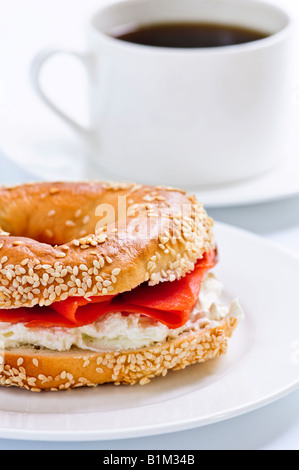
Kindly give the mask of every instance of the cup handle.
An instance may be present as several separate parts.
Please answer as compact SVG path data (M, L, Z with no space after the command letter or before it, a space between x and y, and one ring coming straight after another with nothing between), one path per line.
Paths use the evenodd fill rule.
M41 84L40 78L42 69L45 63L55 55L62 54L70 55L81 61L89 72L89 59L86 54L62 49L47 49L40 52L34 59L32 63L30 72L32 85L35 91L41 100L57 115L63 120L77 133L86 140L91 138L91 129L83 126L78 123L52 102L45 93Z

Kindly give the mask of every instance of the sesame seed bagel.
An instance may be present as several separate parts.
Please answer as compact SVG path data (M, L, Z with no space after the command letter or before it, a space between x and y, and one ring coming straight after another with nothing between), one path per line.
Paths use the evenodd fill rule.
M135 184L118 184L98 182L78 183L39 183L0 188L0 309L40 306L48 306L55 302L78 296L87 298L91 296L114 295L131 290L144 282L154 285L162 281L171 281L181 278L194 269L195 263L208 251L215 246L212 230L212 221L194 197L174 188L144 186Z
M37 392L44 390L56 391L86 386L94 386L105 383L124 384L136 384L145 385L153 378L157 376L165 376L169 370L179 371L189 365L206 361L226 353L228 339L232 334L238 323L237 318L231 317L210 325L199 330L183 333L176 338L154 346L143 349L114 352L104 351L99 353L78 349L74 349L69 352L55 352L48 350L25 347L4 351L0 356L0 385L9 386L15 386Z
M0 310L13 310L23 307L47 306L76 297L88 299L97 296L116 295L130 291L144 283L153 286L161 282L178 280L194 270L196 262L216 247L212 231L213 223L195 197L175 188L145 186L132 183L117 183L95 182L69 183L58 182L28 184L12 187L0 187ZM216 357L226 352L227 342L238 322L237 318L229 316L224 319L208 322L201 327L177 330L175 338L156 343L150 335L151 346L141 349L115 350L92 351L74 346L62 352L42 346L36 347L27 345L22 334L19 348L5 348L5 342L0 347L0 385L15 386L33 391L69 389L84 386L94 386L105 383L124 384L146 384L155 376L166 375L167 371L183 369L188 365Z

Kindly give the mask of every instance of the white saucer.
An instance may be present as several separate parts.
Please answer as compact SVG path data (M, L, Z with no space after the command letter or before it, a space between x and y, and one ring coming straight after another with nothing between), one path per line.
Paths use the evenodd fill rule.
M284 162L270 172L264 175L248 180L243 181L239 183L208 189L194 191L198 199L203 203L206 208L216 208L264 203L283 199L299 195L299 145L286 155Z
M6 155L32 175L32 179L52 180L67 180L76 181L84 179L115 179L114 174L107 174L90 164L90 159L85 145L67 129L62 125L60 129L57 125L54 131L49 132L47 126L43 126L39 121L34 124L17 126L14 131L8 130L1 136L0 145ZM268 202L294 196L299 194L299 105L294 107L293 129L291 133L293 137L289 140L287 150L282 162L279 167L264 175L234 184L214 187L209 189L183 188L196 194L199 200L208 208L236 206Z
M290 138L286 147L286 151L281 163L274 169L268 173L258 177L250 179L234 184L217 187L205 190L199 190L195 191L198 198L208 208L236 206L269 202L295 196L299 194L299 105L293 107L294 112L290 130Z
M145 387L132 387L107 385L92 389L79 389L67 392L33 394L22 390L0 387L0 437L17 439L64 441L106 440L146 436L190 429L235 417L263 406L298 388L299 384L299 319L297 310L298 298L299 259L275 245L247 232L222 224L216 224L215 232L220 254L220 261L215 271L225 286L225 301L238 296L245 313L245 320L239 325L230 342L227 356L192 366L182 371L169 373L165 378L157 378Z

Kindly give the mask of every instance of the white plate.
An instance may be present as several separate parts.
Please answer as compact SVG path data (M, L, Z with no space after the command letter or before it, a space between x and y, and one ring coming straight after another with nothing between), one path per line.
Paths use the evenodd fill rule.
M216 271L225 285L225 298L229 299L238 295L245 311L246 319L238 328L230 343L228 354L219 359L189 367L183 371L170 373L164 378L157 378L145 387L136 387L106 385L93 389L80 389L67 392L33 394L23 390L0 388L0 437L36 440L102 440L146 436L188 429L213 423L248 412L271 402L297 388L299 384L299 331L298 298L299 259L274 245L256 236L223 224L216 224L216 232L220 253L220 262Z
M53 129L45 124L43 119L34 123L15 123L14 129L7 128L1 137L0 144L2 149L10 159L26 170L30 169L32 177L49 181L62 180L102 179L115 180L114 174L108 174L92 165L86 148L81 141L62 125L61 127L57 126ZM262 176L234 184L222 186L217 186L202 190L195 188L184 188L195 193L206 208L225 207L267 202L294 196L299 194L299 106L294 103L293 108L293 118L290 124L290 137L282 163L272 171Z

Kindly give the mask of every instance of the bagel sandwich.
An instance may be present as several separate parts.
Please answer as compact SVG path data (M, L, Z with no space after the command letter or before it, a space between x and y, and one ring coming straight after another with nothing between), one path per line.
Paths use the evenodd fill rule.
M213 222L195 197L175 188L147 186L129 183L92 182L72 183L58 182L54 183L36 183L0 188L0 385L17 387L38 392L44 390L55 391L107 383L144 385L157 376L165 376L169 370L183 370L186 366L214 358L226 353L229 339L244 314L237 299L228 306L223 305L221 298L222 284L211 271L218 261L217 248L213 233Z

